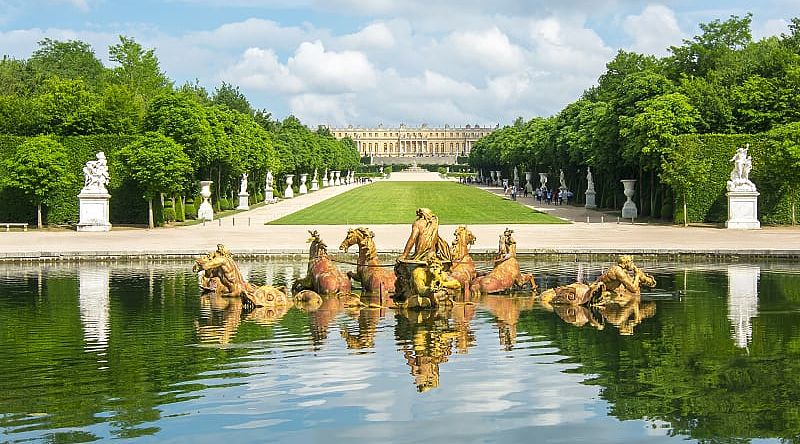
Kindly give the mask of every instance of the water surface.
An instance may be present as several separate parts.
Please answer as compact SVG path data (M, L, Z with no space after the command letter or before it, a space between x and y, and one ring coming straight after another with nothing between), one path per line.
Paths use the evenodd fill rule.
M547 309L530 298L497 296L435 312L411 312L375 309L349 309L334 298L315 311L299 309L242 311L237 301L201 296L189 264L172 262L158 264L0 265L0 441L84 442L120 438L151 442L431 442L658 442L691 440L708 442L799 441L800 435L800 263L700 264L641 262L658 279L658 287L640 306L607 311ZM522 267L535 273L540 288L597 277L607 263L544 263L528 261ZM240 264L253 283L283 284L304 272L305 263L264 261Z

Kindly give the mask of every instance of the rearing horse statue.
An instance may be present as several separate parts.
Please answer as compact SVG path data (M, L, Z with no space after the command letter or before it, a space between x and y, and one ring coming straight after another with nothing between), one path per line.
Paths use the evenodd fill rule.
M306 242L311 244L309 250L309 258L307 276L303 279L296 281L293 289L296 291L307 289L311 289L320 294L325 295L329 295L343 293L350 293L351 289L350 278L336 267L328 255L326 244L322 241L318 232L314 230L308 232L311 236Z
M530 283L532 291L536 291L536 284L531 274L521 273L518 262L516 258L516 243L512 236L513 230L507 229L500 237L498 257L494 260L494 267L492 271L485 275L477 277L471 284L471 291L474 293L486 294L499 293L514 288L521 288Z
M469 288L472 281L476 278L477 274L474 261L469 254L470 245L474 244L476 239L472 232L463 225L457 228L455 232L455 237L451 247L452 264L449 274L451 278L455 279L461 283L462 288Z
M363 227L353 229L349 229L346 237L341 244L339 249L346 252L351 245L358 245L359 249L359 258L356 273L348 272L347 275L351 278L361 283L363 289L369 293L387 294L395 292L396 274L389 268L381 267L378 261L373 232L367 228Z

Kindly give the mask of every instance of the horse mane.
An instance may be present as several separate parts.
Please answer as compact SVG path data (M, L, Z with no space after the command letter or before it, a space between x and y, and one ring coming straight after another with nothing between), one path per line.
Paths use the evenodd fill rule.
M371 259L377 257L377 252L375 244L373 239L375 234L369 229L365 227L360 227L354 230L360 235L359 245L367 249L366 259Z

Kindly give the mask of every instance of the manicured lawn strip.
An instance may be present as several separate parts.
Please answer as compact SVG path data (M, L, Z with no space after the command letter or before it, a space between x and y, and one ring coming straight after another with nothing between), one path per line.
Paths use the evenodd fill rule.
M360 187L269 223L279 225L315 225L402 224L414 222L416 208L427 207L440 217L440 224L530 224L569 223L547 214L535 211L520 204L467 185L450 182L379 182Z

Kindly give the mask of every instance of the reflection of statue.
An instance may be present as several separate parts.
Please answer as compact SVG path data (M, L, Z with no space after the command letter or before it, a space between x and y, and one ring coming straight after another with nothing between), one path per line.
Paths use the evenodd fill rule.
M103 193L107 193L106 185L109 181L109 175L107 161L103 151L96 153L97 160L91 161L87 161L83 169L83 171L85 178L85 185L82 191L86 192Z
M424 208L419 208L416 213L417 219L412 226L412 231L406 244L403 252L400 257L401 260L408 259L412 247L414 247L414 252L410 259L418 261L425 261L429 255L433 255L442 260L450 261L450 250L448 244L438 235L438 227L439 223L438 218L430 209Z
M727 182L727 189L730 191L755 191L755 186L749 179L749 174L752 169L752 158L748 155L749 143L744 146L738 148L736 153L730 161L734 164L733 169L730 175L730 181Z
M447 312L439 310L433 310L411 313L402 310L395 313L397 321L395 335L409 367L418 391L424 392L439 386L440 380L440 364L447 362L453 350L454 344L461 335L449 326Z
M530 285L531 290L535 292L536 284L531 274L521 273L516 257L516 243L512 236L514 230L506 229L500 237L498 251L498 255L494 262L494 267L492 271L485 275L477 277L471 284L471 292L484 294L499 293L514 288L522 288Z
M243 173L242 175L240 189L240 194L245 194L247 193L248 181L248 175L247 173Z

